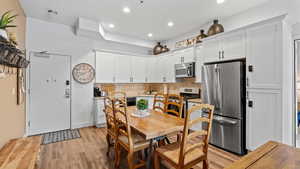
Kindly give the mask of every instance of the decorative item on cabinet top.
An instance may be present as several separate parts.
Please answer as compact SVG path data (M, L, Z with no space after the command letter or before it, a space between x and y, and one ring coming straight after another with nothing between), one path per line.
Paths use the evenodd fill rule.
M197 40L197 37L192 37L194 38L190 38L186 40L179 41L175 43L175 48L178 49L187 47L192 46L195 44L196 44Z
M213 23L213 24L209 29L207 34L209 35L207 36L210 36L220 33L224 32L224 28L221 24L220 25L218 20L214 20Z
M158 55L158 54L162 53L163 47L160 42L157 42L157 45L154 47L153 52L154 55Z
M170 51L168 47L167 46L167 45L162 46L160 42L158 42L156 46L155 46L153 50L153 54L156 55L166 52Z
M202 28L200 31L200 35L199 35L196 37L197 39L196 43L200 43L203 41L201 40L205 38L208 37L204 32L205 32Z
M89 64L85 63L81 63L77 65L73 68L72 73L74 80L81 84L87 84L93 81L95 77L95 69Z

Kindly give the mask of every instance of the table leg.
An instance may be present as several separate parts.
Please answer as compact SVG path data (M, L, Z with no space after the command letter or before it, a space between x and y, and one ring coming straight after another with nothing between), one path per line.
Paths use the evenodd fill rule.
M151 169L152 162L153 148L153 139L151 139L150 142L148 154L147 158L147 162L146 167L147 169Z

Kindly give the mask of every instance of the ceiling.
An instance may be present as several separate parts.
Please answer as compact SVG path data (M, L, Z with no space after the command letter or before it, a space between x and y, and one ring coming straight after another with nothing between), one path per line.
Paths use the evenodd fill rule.
M195 29L211 21L216 18L222 18L230 16L259 5L268 1L269 0L225 0L225 3L217 5L216 0L144 0L142 4L139 0L20 0L27 16L36 18L52 22L73 26L79 17L83 17L89 19L102 23L106 31L120 35L124 35L145 40L167 40ZM122 10L124 6L128 6L132 11L126 15ZM58 15L51 15L46 12L50 9L58 12ZM171 27L167 26L168 21L173 21L175 26ZM108 28L110 23L114 24L116 28ZM153 37L149 38L146 34L152 33Z

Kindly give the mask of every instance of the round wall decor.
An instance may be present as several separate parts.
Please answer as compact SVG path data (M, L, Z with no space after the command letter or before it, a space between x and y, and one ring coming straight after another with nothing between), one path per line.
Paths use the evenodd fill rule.
M74 80L78 82L78 83L85 84L89 83L93 81L95 77L95 69L89 64L85 63L81 63L77 65L73 68L72 74L74 79Z

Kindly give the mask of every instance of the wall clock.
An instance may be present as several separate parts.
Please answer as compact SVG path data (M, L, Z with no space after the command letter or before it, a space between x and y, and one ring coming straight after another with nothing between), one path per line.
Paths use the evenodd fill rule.
M78 83L85 84L89 83L93 81L95 77L95 69L89 64L85 63L81 63L77 65L73 68L72 74L74 79L74 80L78 82Z

